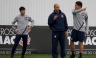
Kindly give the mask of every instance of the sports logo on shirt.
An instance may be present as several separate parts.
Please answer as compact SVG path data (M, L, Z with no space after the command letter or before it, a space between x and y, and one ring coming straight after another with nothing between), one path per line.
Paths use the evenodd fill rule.
M61 15L62 18L65 16Z
M25 20L27 20L27 17L24 17Z
M86 15L84 14L86 13L81 13L82 16Z

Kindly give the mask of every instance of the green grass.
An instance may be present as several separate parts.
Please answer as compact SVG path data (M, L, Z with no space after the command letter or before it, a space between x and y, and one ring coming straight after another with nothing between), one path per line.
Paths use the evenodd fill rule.
M51 54L28 54L24 56L27 58L52 58ZM95 53L94 55L83 55L83 58L96 58L96 57ZM10 58L10 55L6 55L0 54L0 58ZM13 57L17 58L20 58L21 55L16 55ZM69 58L70 55L67 55L66 58ZM78 58L78 55L75 56ZM60 58L60 54L59 57L57 58Z

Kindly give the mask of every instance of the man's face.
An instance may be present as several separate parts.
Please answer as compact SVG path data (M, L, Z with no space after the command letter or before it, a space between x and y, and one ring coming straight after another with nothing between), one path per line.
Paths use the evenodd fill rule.
M55 5L54 8L54 10L58 12L60 10L60 6L59 5Z
M81 7L76 4L75 5L75 9L77 10L81 8Z
M25 10L21 10L20 12L22 16L23 15L25 14Z

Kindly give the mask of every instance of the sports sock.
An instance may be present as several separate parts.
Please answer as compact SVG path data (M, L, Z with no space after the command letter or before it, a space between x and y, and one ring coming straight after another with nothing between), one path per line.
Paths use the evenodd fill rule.
M72 55L75 56L74 50L73 52L72 50Z
M80 56L82 56L82 53L80 53Z

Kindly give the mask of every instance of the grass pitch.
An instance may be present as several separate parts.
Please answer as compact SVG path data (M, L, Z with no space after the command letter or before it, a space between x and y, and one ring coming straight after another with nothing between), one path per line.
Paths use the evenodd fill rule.
M26 53L25 58L52 58L52 55L50 54L27 54ZM83 55L83 58L96 58L96 57L95 53L93 56L93 54L91 55ZM10 58L10 55L6 55L0 54L0 58ZM16 58L21 58L21 55L19 53L17 56L17 54L13 57ZM69 58L70 55L66 55L66 58ZM79 55L76 55L76 58L78 58ZM57 58L60 58L60 54L59 57Z

